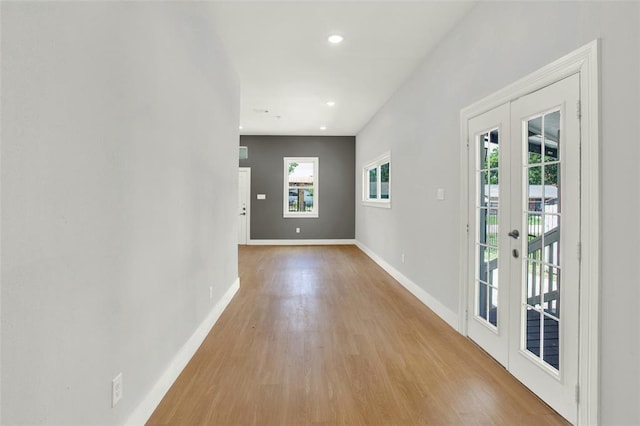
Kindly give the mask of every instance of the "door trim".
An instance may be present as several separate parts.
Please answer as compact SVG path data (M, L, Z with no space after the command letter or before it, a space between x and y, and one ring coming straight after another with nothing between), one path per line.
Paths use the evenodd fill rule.
M246 219L246 245L250 244L251 238L250 230L251 218L251 167L239 167L239 172L246 171L247 173L247 196Z
M600 181L599 158L600 143L599 124L599 40L595 40L487 97L461 110L460 115L460 166L461 170L460 189L460 248L459 313L458 332L467 336L468 268L469 263L468 246L469 242L468 225L468 169L469 165L468 150L469 143L468 122L471 118L484 113L502 104L514 101L520 97L536 91L576 73L580 74L580 106L576 106L576 113L580 113L581 151L581 184L580 221L581 243L579 329L579 370L578 374L579 388L575 391L578 402L578 424L599 424L599 294L601 277L600 266Z

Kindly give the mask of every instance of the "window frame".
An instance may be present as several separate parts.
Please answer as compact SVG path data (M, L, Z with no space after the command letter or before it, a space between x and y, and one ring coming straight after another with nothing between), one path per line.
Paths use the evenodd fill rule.
M391 153L389 150L372 161L365 164L362 169L362 204L368 206L384 208L391 208L392 188L392 176ZM381 167L386 164L390 165L389 166L388 199L381 198L381 176L382 178ZM377 189L376 198L370 198L370 185L369 174L372 169L376 169L376 187Z
M319 218L319 157L283 157L283 218ZM314 172L313 179L313 210L309 212L289 212L289 172L288 167L291 162L302 163L313 163Z

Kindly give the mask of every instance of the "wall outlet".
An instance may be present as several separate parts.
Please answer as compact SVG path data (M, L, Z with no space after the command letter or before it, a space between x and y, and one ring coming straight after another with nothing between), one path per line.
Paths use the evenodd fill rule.
M211 285L209 288L209 299L212 300L213 298L213 288Z
M112 407L115 407L120 400L122 399L123 395L123 374L119 373L112 381Z
M401 255L401 263L403 263L404 265L405 261L405 255L403 252Z
M296 229L296 233L300 233L300 229L298 226Z

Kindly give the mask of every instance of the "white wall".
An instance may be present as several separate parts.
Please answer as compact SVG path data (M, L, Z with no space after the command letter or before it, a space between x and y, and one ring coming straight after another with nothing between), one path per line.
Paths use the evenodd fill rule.
M2 3L2 162L1 166L2 238L2 424L116 424L124 422L169 365L173 357L237 278L236 202L237 170L239 83L211 28L207 4L149 2ZM124 398L116 408L111 409L111 380L121 371L124 376ZM213 300L209 301L209 286L213 286Z
M356 203L356 238L455 313L458 309L459 215L459 113L461 109L597 38L602 40L601 93L602 273L601 418L604 424L640 424L640 371L638 301L640 296L637 266L640 260L638 211L640 207L639 174L640 155L638 137L640 130L640 4L607 2L538 2L534 3L484 2L476 6L470 13L425 60L416 72L357 136L356 163L358 168L387 149L392 151L393 208L389 210L366 207ZM446 201L436 201L436 190L446 188ZM361 193L361 179L357 176L357 194ZM406 254L406 264L399 262L402 251Z

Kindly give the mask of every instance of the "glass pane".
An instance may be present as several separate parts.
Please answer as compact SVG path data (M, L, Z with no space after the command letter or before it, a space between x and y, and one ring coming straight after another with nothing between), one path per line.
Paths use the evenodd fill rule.
M497 248L498 245L498 234L499 230L498 227L498 210L492 209L488 211L486 223L486 236L487 244Z
M486 200L488 206L493 208L497 208L499 204L499 177L497 168L487 171L487 175L489 183L485 185L486 189Z
M528 210L534 212L539 212L543 210L543 194L541 182L542 171L542 167L537 166L526 169L528 173L527 200L528 200L527 207Z
M542 237L544 226L544 219L542 213L528 213L527 216L528 220L527 227L528 241L531 243L532 241L540 239ZM538 248L530 244L528 252L530 254Z
M478 184L479 194L479 206L484 207L488 207L489 204L490 188L488 184L488 173L484 171L478 172L478 178L479 186Z
M544 136L545 146L544 150L545 154L545 161L555 161L559 159L560 128L560 110L544 115Z
M381 183L380 194L380 199L389 199L389 180L390 164L386 163L380 166Z
M541 324L542 322L542 314L535 310L528 307L525 308L526 330L526 349L535 356L540 357L542 330Z
M528 135L528 164L537 164L542 162L542 145L543 141L542 132L542 117L538 117L528 121L527 125Z
M498 133L497 129L492 131L481 136L482 145L481 156L481 168L486 170L492 168L496 170L499 166Z
M550 222L550 226L546 227L547 231L544 237L544 249L542 255L542 260L551 265L560 265L560 228L558 225L559 217L555 215L545 215L545 224Z
M559 321L544 315L543 344L542 357L545 362L559 371L560 340L559 337Z
M559 319L560 317L560 272L558 268L550 266L544 266L544 272L543 286L544 292L544 301L543 305L545 313L553 316Z
M289 208L289 212L309 212L313 211L313 187L301 187L297 186L295 187L289 186L289 197L288 202Z
M290 161L288 165L288 212L308 212L313 210L313 204L314 170L314 162L296 162Z
M374 199L378 198L377 197L377 168L373 168L369 170L369 198Z
M489 303L488 320L492 325L497 326L498 310L497 312L498 304L498 289L489 287L488 289L489 297Z
M486 258L486 268L488 277L486 281L490 284L496 287L498 286L498 250L495 248L489 248L485 250Z
M559 213L560 211L560 199L559 197L560 193L559 189L560 177L559 173L560 169L560 164L557 163L553 164L545 164L544 169L544 212Z
M297 212L298 210L298 192L297 188L293 187L289 187L288 206L290 207L288 208L289 212Z
M303 195L303 211L309 212L313 211L313 194L314 190L311 186L311 188L305 188Z
M540 306L541 302L541 283L542 279L541 274L541 264L534 261L528 260L528 265L526 277L526 303L531 306L534 307Z
M488 209L484 208L480 208L478 211L478 231L477 242L483 244L487 244L487 233L486 226L488 214Z
M478 264L479 266L478 275L478 279L485 282L488 282L488 267L489 249L483 245L478 245L479 260Z
M488 317L488 311L487 304L488 306L487 293L487 285L482 283L477 283L478 296L477 301L477 316L478 316L486 320Z

